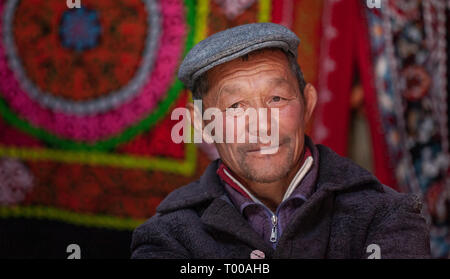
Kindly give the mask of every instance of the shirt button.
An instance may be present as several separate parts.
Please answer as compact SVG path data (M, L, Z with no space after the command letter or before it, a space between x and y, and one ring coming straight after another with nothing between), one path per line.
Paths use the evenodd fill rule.
M263 252L259 250L253 250L250 255L250 259L264 259L265 257L265 256L264 252Z

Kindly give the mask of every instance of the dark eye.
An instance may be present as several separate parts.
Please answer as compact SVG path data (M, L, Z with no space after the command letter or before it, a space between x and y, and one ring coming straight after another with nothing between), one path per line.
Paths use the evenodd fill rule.
M272 101L277 102L281 101L281 97L278 96L274 96L272 99Z
M237 108L238 108L240 103L235 103L231 105L230 108L236 109Z

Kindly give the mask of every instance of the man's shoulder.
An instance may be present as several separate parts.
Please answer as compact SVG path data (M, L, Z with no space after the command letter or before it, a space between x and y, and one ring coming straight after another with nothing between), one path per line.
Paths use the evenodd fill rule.
M161 213L175 210L178 208L182 208L188 206L193 203L202 198L202 186L199 179L178 188L169 193L157 207L157 212Z
M217 160L210 163L210 164L199 179L174 190L161 202L157 208L157 213L164 213L171 212L176 210L195 207L195 206L212 200L224 194L223 186L219 178L216 174L216 171L218 167L218 162Z
M340 156L328 147L321 145L317 145L320 155L320 163L318 179L318 186L334 192L336 205L341 207L348 212L356 214L360 214L365 212L373 214L376 212L382 214L389 214L389 212L397 210L406 210L412 212L419 213L422 207L422 203L420 199L417 195L397 192L396 190L383 184L371 173L347 158Z
M335 195L335 210L348 213L348 214L362 217L363 215L382 218L397 211L404 211L421 214L422 201L417 195L410 193L401 193L383 184L376 185L362 184L359 186L347 191L338 191Z

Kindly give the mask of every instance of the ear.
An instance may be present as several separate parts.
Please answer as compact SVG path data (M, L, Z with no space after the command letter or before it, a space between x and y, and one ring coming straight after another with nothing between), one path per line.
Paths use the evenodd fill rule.
M197 135L201 135L203 129L202 125L203 125L201 108L198 108L193 102L189 102L185 105L189 111L191 124L194 129L194 142L198 142L200 138L199 139Z
M194 100L195 104L191 102L186 103L186 108L188 109L190 114L191 124L194 128L194 142L198 143L202 143L201 142L202 139L209 143L212 139L205 133L203 133L203 125L204 125L202 108L203 108L201 100ZM204 138L207 137L209 138Z
M189 111L190 115L190 119L191 123L190 124L194 127L196 127L196 125L194 125L195 118L194 118L196 111L194 114L195 108L195 107L193 103L192 102L188 102L186 105L186 107Z
M309 83L305 86L304 91L305 111L304 120L306 125L308 123L312 116L317 102L317 92L313 85Z

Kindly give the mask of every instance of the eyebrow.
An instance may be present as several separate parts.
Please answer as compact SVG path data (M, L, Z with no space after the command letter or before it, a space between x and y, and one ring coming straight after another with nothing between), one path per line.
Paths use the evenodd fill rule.
M237 93L235 92L239 91L240 87L239 85L234 85L230 86L225 86L221 88L218 92L220 94L226 92L232 94Z
M289 82L284 78L274 78L269 80L269 84L273 84L278 85L285 83L283 84L289 84Z

